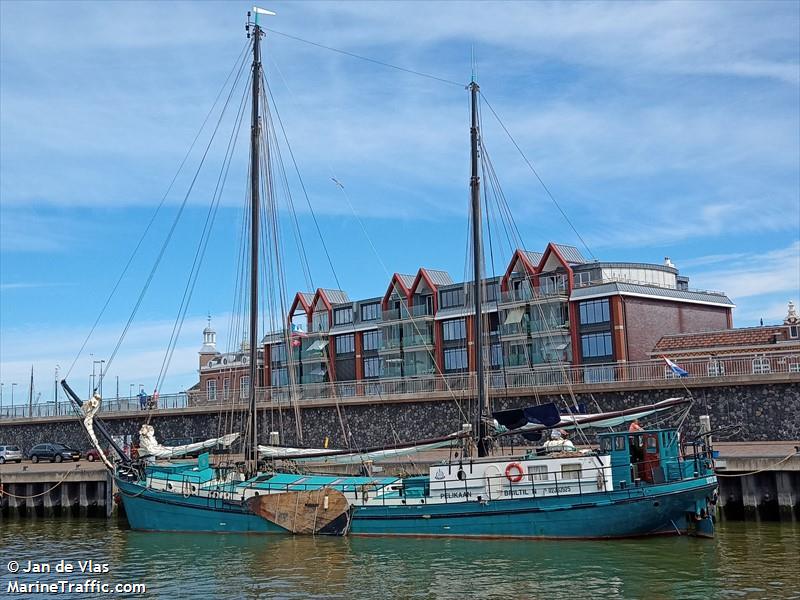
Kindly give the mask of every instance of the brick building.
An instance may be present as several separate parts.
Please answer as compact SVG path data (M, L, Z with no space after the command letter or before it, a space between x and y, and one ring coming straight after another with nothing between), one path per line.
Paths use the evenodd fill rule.
M653 346L665 335L732 328L732 301L722 292L692 290L668 258L661 264L588 261L576 247L550 243L543 252L515 251L503 276L484 279L485 360L490 369L525 369L549 363L604 364L648 359ZM477 343L473 340L471 282L455 283L446 272L421 267L415 274L394 274L382 296L353 301L344 291L327 289L296 293L286 320L287 329L266 335L259 353L260 385L280 387L296 384L381 380L475 371ZM248 384L246 347L232 353L217 353L213 330L204 330L204 345L200 355L200 389L211 396L245 394Z

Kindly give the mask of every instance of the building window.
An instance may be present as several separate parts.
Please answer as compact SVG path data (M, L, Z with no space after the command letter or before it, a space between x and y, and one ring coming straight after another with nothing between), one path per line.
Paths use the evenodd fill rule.
M271 370L271 383L273 387L279 387L288 385L288 370L286 367Z
M286 348L283 343L279 343L272 346L270 351L271 361L274 363L280 363L286 361Z
M381 306L379 302L374 303L366 304L361 305L360 309L361 317L361 321L368 321L377 320L380 318Z
M336 355L354 353L354 334L348 334L346 335L341 335L336 337L335 344Z
M610 321L609 306L609 299L601 299L582 302L579 304L580 322L583 325L589 325L593 324L606 323Z
M231 382L229 377L227 377L223 379L223 399L227 400L230 398L230 394Z
M364 359L364 378L375 378L383 376L383 363L381 357L370 357Z
M465 318L446 321L443 321L443 339L446 341L461 340L466 338L466 329Z
M793 325L789 327L789 337L792 338L798 338L800 328L796 325Z
M581 336L582 352L583 358L591 358L608 357L612 356L611 332L603 332L605 333L585 334Z
M248 376L241 376L240 379L240 397L243 398L247 397L249 395L249 391L250 377Z
M207 381L207 396L210 401L216 400L217 382L214 378Z
M503 366L503 356L501 344L492 344L490 351L490 360L491 366L496 368Z
M374 331L368 331L363 333L363 350L366 351L372 350L376 350L380 349L382 342L382 333L379 329Z
M498 282L494 281L496 282L486 283L485 292L485 296L484 300L487 302L493 302L498 299L498 295L499 287Z
M457 289L445 290L440 292L440 309L464 306L464 291L462 287Z
M328 312L324 310L313 312L312 321L312 330L315 332L327 331L329 328L329 319Z
M574 284L578 287L585 286L591 283L591 271L581 272L575 273L574 278Z
M457 371L466 370L468 367L467 353L466 348L450 348L444 350L444 367L445 371Z
M339 325L348 324L353 322L353 312L352 307L348 306L343 308L336 309L334 312L334 324Z

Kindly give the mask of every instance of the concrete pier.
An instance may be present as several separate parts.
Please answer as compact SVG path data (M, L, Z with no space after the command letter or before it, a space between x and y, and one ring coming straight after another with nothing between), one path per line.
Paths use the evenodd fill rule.
M752 443L742 442L714 443L721 456L716 462L719 485L719 514L722 518L738 520L769 520L796 521L800 516L800 441L788 442L764 442Z
M114 489L113 479L108 471L99 463L82 462L78 463L46 464L6 464L0 466L0 517L61 515L92 516L111 516L115 507L113 499Z

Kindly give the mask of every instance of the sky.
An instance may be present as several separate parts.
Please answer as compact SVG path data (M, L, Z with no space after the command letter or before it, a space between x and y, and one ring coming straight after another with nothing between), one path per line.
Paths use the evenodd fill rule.
M265 75L307 194L307 204L286 147L281 150L311 277L305 275L290 219L283 229L287 295L313 287L341 287L354 299L383 295L393 272L415 273L420 266L447 270L456 282L465 279L469 162L468 94L464 86L474 73L482 92L482 136L526 249L542 251L549 241L575 245L600 260L661 263L667 255L696 289L724 290L736 304L735 326L781 322L789 299L800 299L800 2L547 3L543 2L269 2L276 14L266 25L278 32L439 78L423 77L269 32L264 42ZM214 102L246 45L244 23L249 4L238 2L0 2L0 380L5 404L27 398L31 365L35 371L34 397L52 401L57 367L81 394L87 392L94 361L111 357L184 198L185 209L106 376L104 393L154 387L179 311L244 87L237 87L195 183L191 183L223 103ZM210 313L220 349L234 348L242 330L235 297L239 240L246 189L247 122L238 143L162 392L178 391L194 384L202 330ZM510 258L510 243L497 222L487 270L503 272ZM487 106L493 108L578 232L561 215ZM156 218L82 352L81 347L155 212Z

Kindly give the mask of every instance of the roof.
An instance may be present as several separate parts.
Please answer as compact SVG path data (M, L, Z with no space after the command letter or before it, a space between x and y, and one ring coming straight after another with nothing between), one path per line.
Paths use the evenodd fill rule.
M559 252L568 263L581 264L589 262L582 254L577 247L569 245L553 244L554 247L558 249Z
M414 282L416 277L415 275L399 274L399 273L395 276L400 279L405 287L408 289L410 289Z
M731 346L750 346L772 344L776 343L776 336L782 337L784 327L778 326L765 326L700 332L668 335L661 338L654 348L654 353L679 350Z
M350 303L351 301L347 293L341 290L320 288L320 291L324 292L325 295L329 302L333 305Z
M539 262L540 262L544 255L542 252L533 251L521 250L525 255L534 267L538 266Z
M654 297L668 300L734 307L734 303L725 295L720 293L686 290L622 282L609 282L596 285L589 285L575 289L570 296L570 300L580 300L615 295L624 295L646 297Z
M438 287L439 286L450 285L454 283L450 275L446 271L423 268L423 269L430 279L432 283Z

